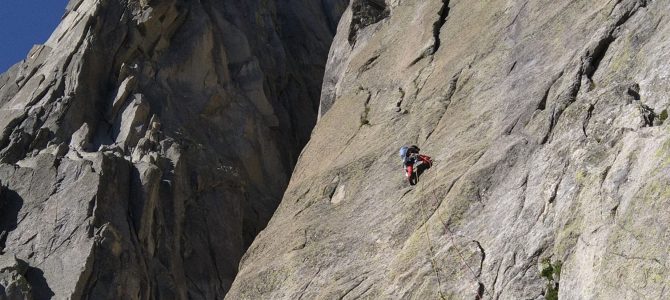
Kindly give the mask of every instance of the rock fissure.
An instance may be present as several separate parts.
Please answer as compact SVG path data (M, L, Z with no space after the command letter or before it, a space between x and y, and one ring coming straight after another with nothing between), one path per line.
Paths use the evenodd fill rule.
M499 295L496 292L496 286L501 269L502 265L502 260L499 264L498 262L498 266L494 275L494 277L491 286L491 293L493 297L492 298L497 300Z
M514 72L514 68L515 69L518 62L516 61L514 61L514 62L507 73L508 75L512 73L513 70Z
M554 132L554 129L563 113L569 106L575 102L582 86L583 67L584 63L582 61L570 80L567 88L560 94L556 98L555 102L552 106L552 112L550 118L548 130L540 143L542 145L547 143L551 143Z
M606 34L598 40L594 48L586 53L585 59L586 57L587 62L584 66L584 73L591 81L602 60L605 56L612 43L617 39L619 28L623 26L626 22L642 8L646 7L647 3L647 0L636 0L632 8L627 9L621 13L618 19L611 25L611 29L607 30ZM618 2L615 6L610 14L611 17L618 7L622 6L625 2Z
M373 67L374 67L377 61L377 60L380 56L380 54L376 54L378 55L375 55L366 61L359 69L358 73L361 74L369 70Z
M558 80L562 77L563 77L564 71L562 71L552 79L545 91L543 96L537 106L538 111L539 110L545 110L546 108L548 98L552 89Z
M439 49L442 43L440 35L443 27L446 23L450 10L449 3L450 0L443 0L440 8L438 11L438 19L433 23L432 28L432 40L430 45L422 51L420 55L411 62L408 67L412 67L424 59L430 58L430 62L432 62L436 53Z
M449 15L450 9L449 4L450 0L442 0L442 5L438 13L439 18L433 25L433 44L429 50L430 55L434 55L439 49L441 45L441 40L440 36L443 26L444 26Z
M477 246L479 251L482 255L480 262L479 268L479 272L477 273L477 277L478 279L481 275L481 272L484 270L483 265L484 267L484 262L486 258L486 253L480 242L476 240L473 240L473 241Z
M589 106L587 110L587 113L584 119L582 127L582 131L585 137L588 138L587 128L592 117L595 106L594 104L589 104Z
M505 27L508 28L515 24L522 13L526 7L529 1L525 1L522 5L521 7L515 15L511 22ZM512 68L513 69L516 64L516 62L515 62ZM510 71L511 73L511 70Z
M583 75L587 76L588 79L592 81L592 78L606 54L611 45L616 39L611 33L610 33L598 40L593 50L588 50L584 58L584 60L587 62L583 64Z
M312 283L318 276L322 269L322 267L318 267L317 271L312 275L310 281L308 282L300 293L300 295L297 300L301 300L304 296L306 291L308 290Z
M337 299L342 300L346 297L353 291L360 286L361 286L361 284L367 280L367 277L365 277L350 287L346 289L342 295Z
M446 92L444 96L440 100L444 107L443 110L438 111L441 115L434 127L430 130L426 136L424 143L428 141L431 136L440 125L447 112L447 111L458 86L459 79L461 74L463 70L462 69L455 74L450 81Z
M574 80L569 89L564 104L559 104L558 108L554 110L551 117L550 126L548 135L543 138L541 145L550 141L553 129L563 112L570 104L574 102L582 86L582 76L585 76L592 83L593 78L608 50L617 37L619 28L624 24L641 8L646 6L646 1L642 1L636 1L633 7L620 14L620 18L609 27L611 29L606 29L606 33L596 41L593 45L587 48L581 60L580 66ZM538 109L546 107L546 100L543 99L538 106ZM615 5L612 14L615 11L617 6L622 5L622 2ZM549 94L550 87L546 94Z

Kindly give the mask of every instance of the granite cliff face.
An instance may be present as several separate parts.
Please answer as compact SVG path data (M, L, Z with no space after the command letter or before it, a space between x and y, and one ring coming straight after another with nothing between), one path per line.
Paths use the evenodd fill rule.
M0 76L0 180L3 190L0 199L0 298L71 299L221 299L230 287L242 254L269 219L278 204L300 150L307 141L317 117L319 94L328 50L340 16L346 5L344 0L299 1L71 0L61 23L46 44L34 47L27 59Z
M574 1L352 0L345 11L346 0L300 1L71 0L61 24L49 40L0 77L0 298L185 299L384 299L663 299L670 293L668 262L670 211L670 128L668 122L670 3L658 0ZM407 185L396 153L401 144L416 144L436 161L413 188ZM268 227L257 235L274 212Z
M648 0L538 1L396 0L378 1L354 0L343 16L330 52L321 98L320 119L296 167L279 209L246 253L227 299L630 299L664 299L670 292L668 261L670 210L670 126L668 122L670 59L670 2ZM408 187L396 152L402 144L415 143L437 163L422 175L418 186Z

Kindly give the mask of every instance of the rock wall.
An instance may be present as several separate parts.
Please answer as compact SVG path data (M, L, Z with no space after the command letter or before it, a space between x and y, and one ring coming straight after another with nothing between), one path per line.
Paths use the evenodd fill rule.
M296 167L280 207L245 255L228 299L621 299L668 298L670 272L667 267L670 217L670 126L668 120L670 9L667 1L636 0L550 1L387 0L381 15L353 4L344 14L328 60L318 124ZM404 177L397 151L402 144L418 144L436 163L420 177L419 184L411 188Z
M26 59L0 76L0 181L2 185L0 212L0 298L113 299L222 299L230 286L242 254L269 219L278 204L299 153L316 121L319 94L327 53L338 19L346 4L344 0L299 1L70 0L61 24L45 44L34 47Z

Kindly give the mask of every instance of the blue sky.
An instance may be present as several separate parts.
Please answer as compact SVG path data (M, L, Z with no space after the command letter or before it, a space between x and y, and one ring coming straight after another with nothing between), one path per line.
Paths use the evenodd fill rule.
M45 42L58 24L65 10L68 0L0 0L0 73L4 72L14 64L25 58L28 53L34 44L41 44Z

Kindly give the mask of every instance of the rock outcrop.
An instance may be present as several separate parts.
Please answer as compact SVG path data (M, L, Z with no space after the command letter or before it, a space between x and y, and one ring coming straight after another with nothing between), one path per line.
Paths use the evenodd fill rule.
M667 1L636 0L548 1L387 0L382 6L379 1L353 1L340 22L325 74L319 121L297 165L280 207L245 255L227 299L571 299L664 299L670 292L668 257L670 216L670 127L668 123L670 8ZM419 184L410 188L404 178L397 152L402 144L418 144L436 163L420 177Z
M281 199L297 157L316 122L320 89L328 51L339 17L346 6L345 0L299 1L70 0L61 24L46 43L35 47L25 60L0 76L0 178L3 193L0 199L0 298L113 299L222 299L230 286L242 254L269 219Z

